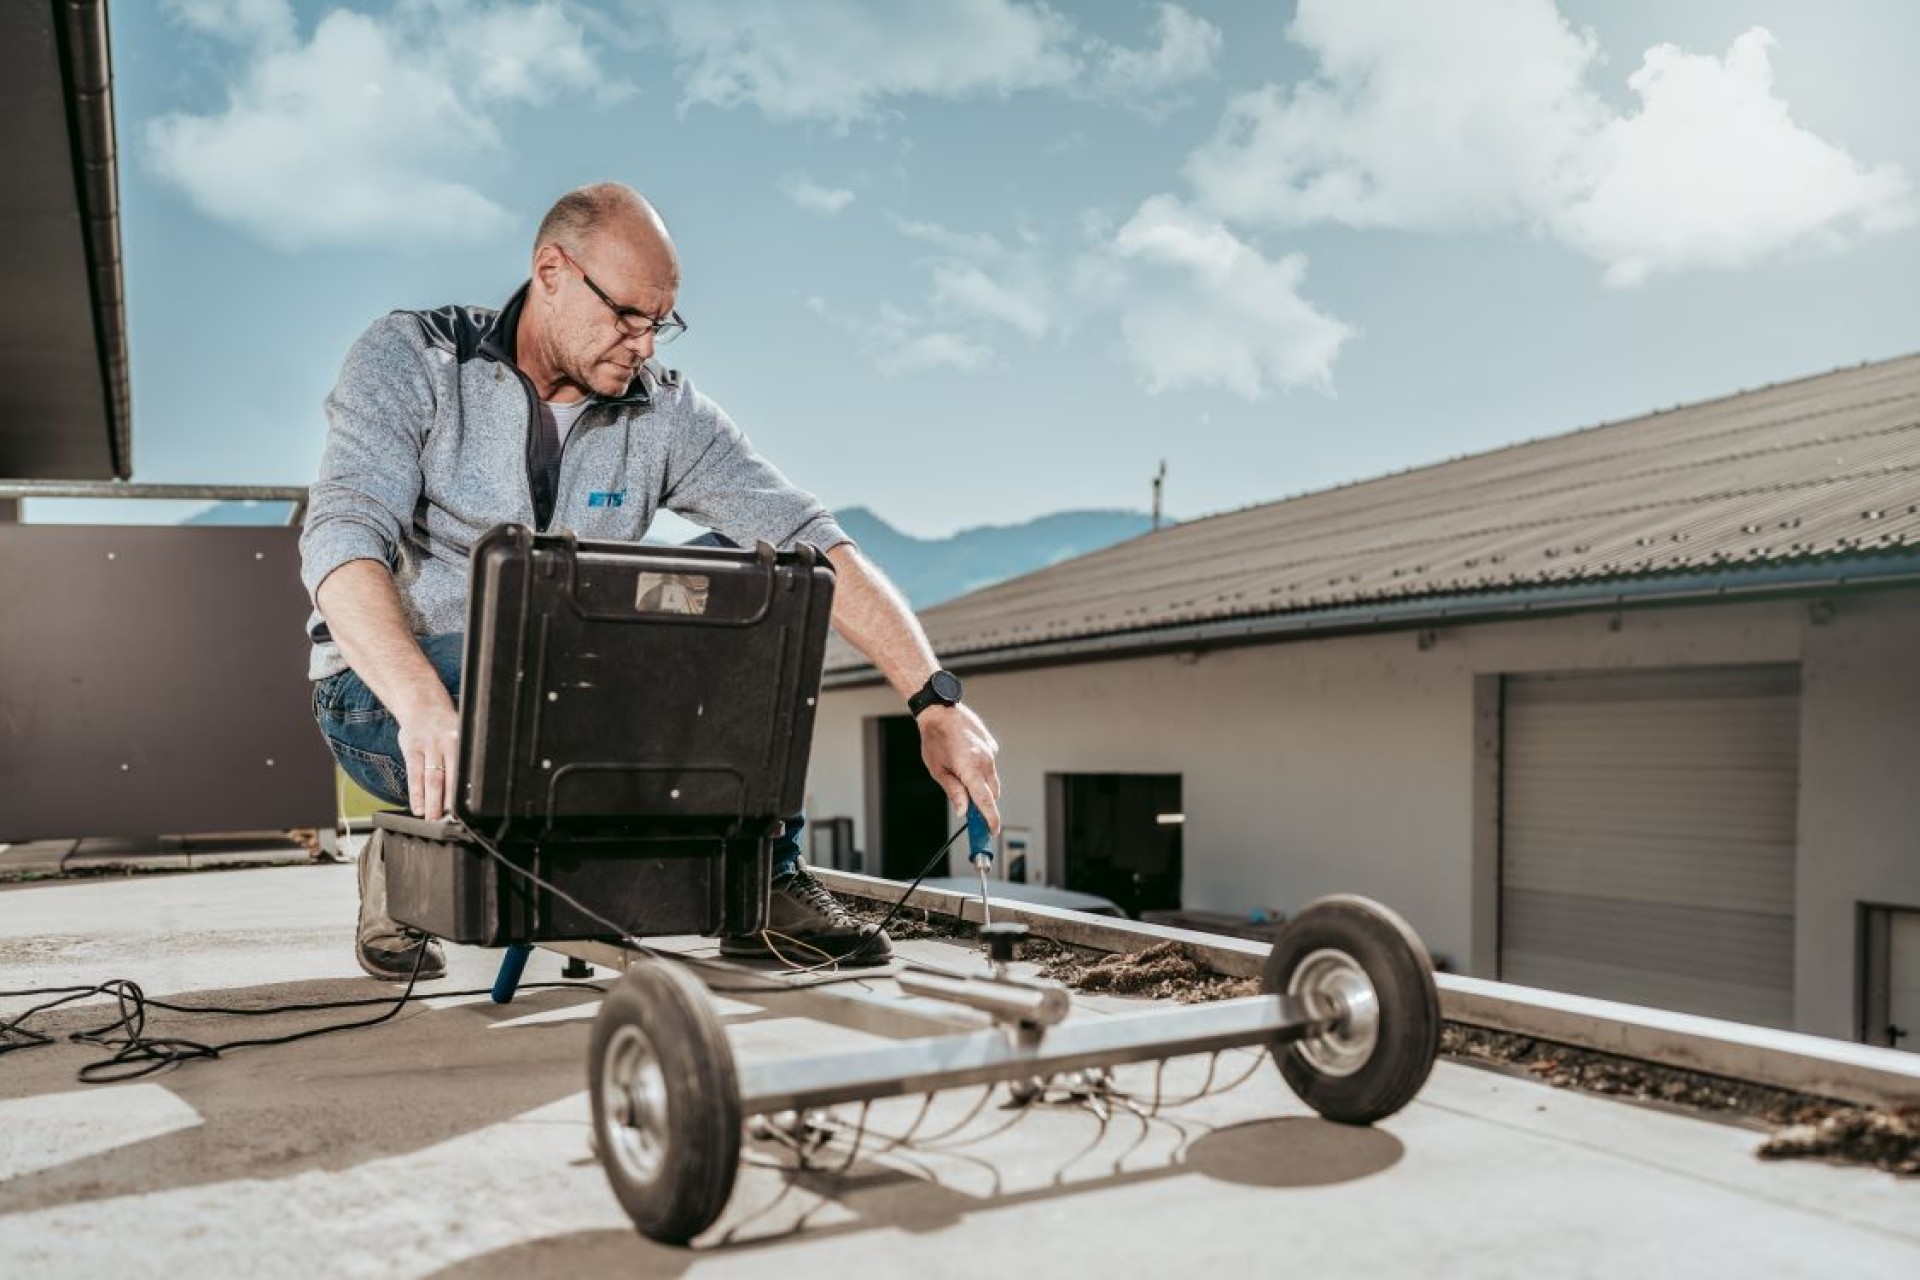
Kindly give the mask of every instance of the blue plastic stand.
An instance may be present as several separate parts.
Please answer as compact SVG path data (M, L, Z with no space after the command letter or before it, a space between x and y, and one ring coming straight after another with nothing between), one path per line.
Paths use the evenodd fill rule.
M522 978L529 957L533 949L530 944L514 944L507 947L491 991L491 998L494 1003L503 1005L511 1003Z

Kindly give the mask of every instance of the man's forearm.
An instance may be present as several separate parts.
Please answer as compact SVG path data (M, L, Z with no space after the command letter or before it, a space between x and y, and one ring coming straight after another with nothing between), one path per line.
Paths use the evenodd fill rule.
M849 542L827 552L838 573L831 619L837 630L875 665L904 700L919 690L939 664L931 645L907 602L879 570ZM999 745L976 713L965 705L936 705L925 708L917 717L924 760L932 777L947 795L956 816L966 813L969 801L977 805L996 834L1000 829L999 797L1000 785L995 760Z
M831 620L836 630L874 664L904 699L918 691L939 664L931 645L908 604L889 580L849 542L827 552L837 574Z
M348 663L386 707L404 722L426 709L451 704L446 690L411 630L389 569L375 560L353 560L341 566L326 577L316 592L316 606Z

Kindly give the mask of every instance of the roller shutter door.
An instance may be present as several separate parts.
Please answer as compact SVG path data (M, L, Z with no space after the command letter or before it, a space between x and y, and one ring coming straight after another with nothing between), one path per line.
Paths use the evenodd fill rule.
M1505 682L1502 760L1501 977L1510 982L1783 1028L1793 1025L1793 916L1799 749L1799 670L1796 665L1725 669L1513 677Z

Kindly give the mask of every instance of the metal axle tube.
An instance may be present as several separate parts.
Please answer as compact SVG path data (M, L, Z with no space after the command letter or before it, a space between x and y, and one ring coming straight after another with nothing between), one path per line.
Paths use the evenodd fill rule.
M912 994L956 1003L985 1012L997 1020L1037 1026L1055 1026L1064 1020L1070 1010L1070 996L1065 986L983 978L957 978L909 970L897 975L895 981L902 990Z
M1288 995L1261 995L1192 1007L1073 1021L1036 1034L1021 1027L1005 1027L876 1047L855 1052L741 1065L740 1076L742 1114L751 1115L819 1107L1210 1052L1239 1047L1281 1044L1330 1031L1345 1014L1324 1001Z

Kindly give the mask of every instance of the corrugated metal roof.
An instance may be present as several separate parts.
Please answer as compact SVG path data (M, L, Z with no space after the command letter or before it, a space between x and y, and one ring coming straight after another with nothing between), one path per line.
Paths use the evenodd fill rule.
M1157 629L1417 599L1513 592L1578 583L1759 568L1920 548L1920 354L1807 378L1631 420L1594 427L1174 526L947 602L921 615L936 649L946 658ZM828 670L863 666L858 654L836 639Z

